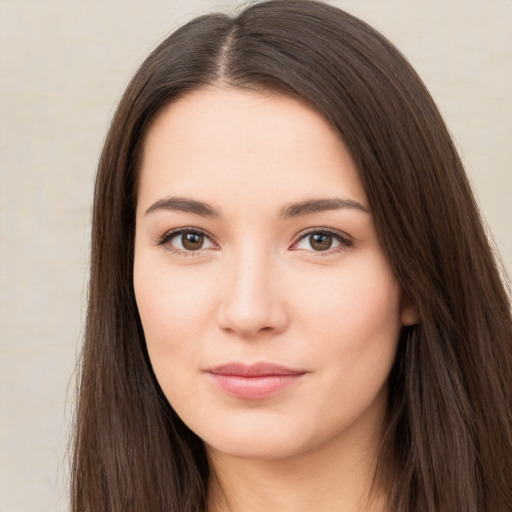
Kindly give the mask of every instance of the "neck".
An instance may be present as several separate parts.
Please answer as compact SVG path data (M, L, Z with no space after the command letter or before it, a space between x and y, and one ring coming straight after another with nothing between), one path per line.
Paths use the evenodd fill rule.
M354 432L345 432L343 436L313 450L283 459L248 459L231 456L217 451L211 447L207 448L212 474L208 498L208 512L304 512L314 510L318 512L359 512L370 510L377 512L385 512L385 500L377 485L373 485L381 437L374 432L367 432L366 438L361 438L361 430Z

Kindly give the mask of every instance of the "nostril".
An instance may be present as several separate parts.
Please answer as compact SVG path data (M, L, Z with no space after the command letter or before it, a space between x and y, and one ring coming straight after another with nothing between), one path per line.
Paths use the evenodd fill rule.
M229 303L219 309L218 320L218 324L221 329L235 333L243 337L250 338L262 333L269 334L273 332L281 332L286 328L288 321L284 306L276 300L269 301L267 296L267 301L261 301L257 304L251 304L247 302Z

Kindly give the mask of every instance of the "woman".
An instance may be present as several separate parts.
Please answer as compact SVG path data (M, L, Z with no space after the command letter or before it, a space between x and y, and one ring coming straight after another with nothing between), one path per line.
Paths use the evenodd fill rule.
M95 192L89 307L81 376L72 485L73 511L168 511L332 510L494 512L512 509L512 493L509 483L512 448L512 328L509 304L460 161L442 119L419 78L395 48L366 24L331 6L305 0L277 0L251 5L234 19L219 14L197 18L174 33L149 56L126 89L109 132L100 163Z

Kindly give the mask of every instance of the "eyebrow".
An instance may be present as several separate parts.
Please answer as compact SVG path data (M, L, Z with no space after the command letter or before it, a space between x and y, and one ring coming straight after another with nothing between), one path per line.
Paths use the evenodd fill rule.
M324 211L344 209L355 209L366 213L370 213L369 209L368 209L360 203L354 200L345 198L333 197L335 198L317 199L312 199L290 204L283 208L280 213L281 218L285 220L289 218L302 216Z
M220 210L217 209L205 202L182 197L169 197L158 200L154 203L146 210L145 215L158 210L168 210L187 213L191 213L206 217L219 218L221 217Z
M298 217L324 211L333 210L346 209L345 208L358 210L369 214L369 210L360 203L354 200L335 197L336 198L312 199L290 204L282 208L280 212L280 217L284 220L291 218ZM217 218L221 218L221 214L220 210L205 202L183 197L169 197L158 200L154 203L146 210L145 215L158 210L166 210L196 214L204 217Z

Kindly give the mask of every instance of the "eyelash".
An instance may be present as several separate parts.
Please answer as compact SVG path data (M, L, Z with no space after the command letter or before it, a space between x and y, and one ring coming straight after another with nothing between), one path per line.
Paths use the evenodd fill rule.
M172 239L176 237L187 233L199 235L203 236L210 241L214 245L218 246L211 235L205 231L195 228L189 228L185 227L170 231L166 233L157 240L157 245L162 246L167 245L167 249L171 252L179 255L188 257L193 256L199 255L201 249L194 251L185 251L177 248L173 246L169 243Z
M295 241L293 242L292 247L298 244L302 240L313 234L319 234L323 235L327 234L333 237L340 245L336 247L328 249L324 251L307 251L321 257L340 252L354 245L354 241L346 235L336 230L328 228L311 228L299 234ZM301 249L292 249L296 251Z
M346 235L338 231L328 228L311 228L299 234L291 246L292 250L301 250L292 248L300 242L300 241L313 234L327 234L333 237L340 245L336 247L328 249L324 251L316 251L312 250L307 252L311 252L317 256L325 256L342 251L345 249L353 246L353 241ZM189 228L185 227L170 231L157 239L157 245L162 246L167 245L167 249L173 253L189 257L198 255L202 249L186 251L176 248L169 243L174 237L188 233L204 236L207 239L213 244L218 247L218 245L210 234L203 230L195 228Z

